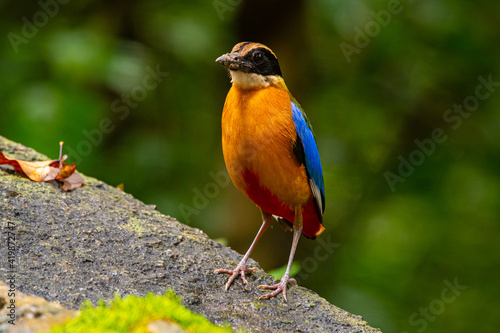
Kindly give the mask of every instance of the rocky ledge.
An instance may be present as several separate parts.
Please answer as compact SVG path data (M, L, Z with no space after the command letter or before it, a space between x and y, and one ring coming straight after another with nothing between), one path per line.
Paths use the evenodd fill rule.
M223 291L228 275L212 273L217 268L235 266L243 256L211 239L200 230L182 224L173 218L159 213L154 206L147 205L118 189L93 178L84 176L85 186L69 192L63 192L57 182L35 182L13 170L10 166L0 166L0 219L2 226L0 279L8 284L13 276L15 289L29 295L41 297L50 302L56 302L68 309L79 309L85 298L95 303L99 299L113 299L114 293L144 295L148 292L163 294L170 287L181 297L185 306L216 324L227 322L235 329L244 329L254 332L378 332L361 318L331 304L314 292L299 286L291 286L288 291L288 303L279 297L268 300L258 300L262 292L257 285L276 283L275 279L266 273L252 260L250 265L259 269L248 277L249 284L245 287L238 278L228 293ZM46 157L29 148L0 137L0 150L10 157L26 160L46 160ZM14 270L12 274L7 258L8 226L12 226L10 235L15 235Z

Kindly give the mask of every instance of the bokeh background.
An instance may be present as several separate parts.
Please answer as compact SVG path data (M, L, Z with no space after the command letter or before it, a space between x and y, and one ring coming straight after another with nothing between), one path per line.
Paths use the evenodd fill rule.
M199 1L95 1L44 0L40 1L2 1L0 7L0 134L56 158L60 139L65 141L65 151L81 172L115 185L123 184L127 192L187 224L201 229L214 238L221 238L240 253L245 252L261 223L258 209L226 181L220 141L220 119L225 96L231 84L226 73L214 60L242 40L259 41L271 47L278 56L288 86L312 121L322 159L326 190L323 242L301 239L296 259L303 269L298 273L299 284L311 288L332 303L365 318L369 323L385 332L496 332L500 324L499 308L500 238L500 53L499 4L493 1L435 0L323 0L253 1L231 0ZM292 237L276 224L262 239L252 256L268 271L285 265Z

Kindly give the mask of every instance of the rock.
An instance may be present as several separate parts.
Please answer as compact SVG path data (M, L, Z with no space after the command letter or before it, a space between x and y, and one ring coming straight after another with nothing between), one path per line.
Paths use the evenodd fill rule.
M182 333L186 332L180 325L162 320L152 322L148 323L147 328L151 333Z
M0 281L0 332L18 333L27 333L43 331L48 331L52 325L57 325L74 316L76 311L67 309L55 302L49 302L42 298L26 295L18 291L15 292L15 297L10 297L9 286ZM13 319L7 315L11 312L7 307L11 299L15 299L15 310L16 318L13 325L8 322Z
M172 217L166 216L122 191L93 178L84 176L84 187L65 193L57 182L37 183L12 170L10 166L0 166L0 217L2 225L2 261L6 261L3 249L7 238L7 225L15 226L11 231L15 236L15 288L24 293L41 297L51 302L57 302L70 309L78 309L86 298L96 304L98 299L112 300L115 292L122 296L130 294L143 295L149 291L162 295L170 286L183 300L183 304L194 312L202 314L215 324L227 322L235 329L243 328L255 332L378 332L359 317L338 308L308 289L298 286L291 286L288 291L288 304L280 296L269 300L258 300L262 292L257 285L276 283L275 279L266 273L252 260L248 264L259 269L248 276L249 285L244 286L238 278L227 293L223 291L228 275L213 273L214 269L236 266L242 256L229 248L214 241L200 230L181 224ZM10 157L32 160L48 159L33 150L0 137L0 150ZM8 265L2 264L0 269L2 281L7 281L10 273Z

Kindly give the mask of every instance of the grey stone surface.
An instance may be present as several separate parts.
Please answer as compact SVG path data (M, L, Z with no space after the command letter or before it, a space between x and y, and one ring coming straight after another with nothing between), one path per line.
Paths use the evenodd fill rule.
M228 274L213 274L214 269L234 267L243 256L212 240L200 230L181 224L173 218L160 213L124 192L93 178L84 176L85 186L70 192L63 192L57 182L40 183L34 182L7 166L0 166L0 220L2 225L0 279L5 281L9 274L6 259L6 226L10 223L15 225L16 245L16 286L22 292L58 302L69 309L77 309L86 298L95 303L99 299L112 299L114 293L143 295L148 292L162 294L170 287L183 299L183 304L192 310L203 315L217 325L227 321L235 329L242 328L257 332L377 332L360 317L349 313L329 303L314 292L299 286L291 286L288 291L288 304L280 296L269 300L258 300L262 292L257 285L275 283L275 279L263 271L253 260L250 267L259 267L256 272L248 276L249 285L243 286L239 277L227 293L223 291ZM26 160L41 160L47 158L31 149L0 137L0 150L9 156Z

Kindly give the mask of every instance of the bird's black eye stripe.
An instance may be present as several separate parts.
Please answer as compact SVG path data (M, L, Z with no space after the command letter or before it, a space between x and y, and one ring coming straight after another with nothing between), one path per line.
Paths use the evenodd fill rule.
M270 50L265 48L260 47L254 49L247 53L244 57L247 61L253 64L251 72L263 75L277 75L282 76L278 61L274 55Z
M265 59L272 62L277 62L277 60L275 56L274 56L272 52L265 48L255 48L255 49L250 52L250 53L254 58L259 54L261 55L257 57L262 57L263 61Z

